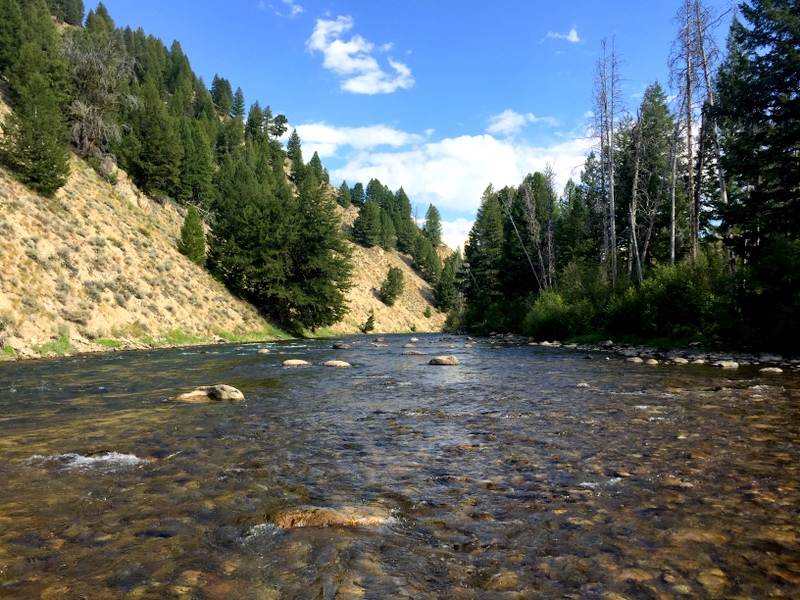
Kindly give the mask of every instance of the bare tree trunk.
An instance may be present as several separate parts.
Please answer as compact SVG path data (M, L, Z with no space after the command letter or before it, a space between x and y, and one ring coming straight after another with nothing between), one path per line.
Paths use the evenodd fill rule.
M638 283L641 285L643 280L642 268L638 245L636 227L637 229L638 191L641 150L641 122L637 122L634 131L634 170L630 208L631 248L634 255Z
M676 196L677 174L677 164L678 160L677 151L677 141L679 133L679 123L675 124L675 134L673 138L672 165L671 190L671 204L670 227L670 265L674 265L676 258Z
M610 272L612 282L616 281L618 271L617 264L617 241L615 215L616 211L615 198L614 130L620 97L618 63L613 40L610 55L607 51L607 44L605 39L601 41L602 58L597 61L598 68L595 81L595 109L596 129L600 138L600 145L601 163L606 181L606 186L608 201L608 213Z

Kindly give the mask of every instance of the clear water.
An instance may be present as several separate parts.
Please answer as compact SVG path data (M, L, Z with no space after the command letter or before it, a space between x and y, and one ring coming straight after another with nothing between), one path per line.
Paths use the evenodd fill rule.
M564 350L529 347L495 348L485 342L466 349L462 337L421 336L417 348L433 355L455 354L463 364L455 367L428 366L429 356L402 356L408 336L388 336L385 349L371 346L372 337L350 338L351 350L333 350L329 341L167 350L0 364L0 598L608 598L799 598L800 582L800 383L796 375L760 376L754 368L733 372L698 366L645 366ZM380 516L377 521L354 526L283 528L271 523L282 510L308 506ZM225 382L244 391L245 402L184 405L166 400L199 385ZM294 369L280 366L285 358L305 358L314 366ZM353 369L322 368L329 359L347 360Z

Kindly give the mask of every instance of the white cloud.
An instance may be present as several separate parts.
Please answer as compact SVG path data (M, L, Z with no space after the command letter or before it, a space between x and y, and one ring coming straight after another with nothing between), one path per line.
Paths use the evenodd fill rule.
M331 181L366 182L375 177L393 190L402 186L413 203L419 205L422 213L429 203L436 205L445 220L453 220L458 217L473 218L479 206L481 195L490 183L496 188L518 185L526 174L544 170L549 163L555 171L557 191L561 191L569 178L577 176L592 142L586 139L570 139L545 146L538 146L506 140L500 140L490 135L465 136L421 143L409 148L395 151L375 152L360 151L349 157L343 167L331 171Z
M574 26L567 34L562 34L549 31L546 36L547 38L556 39L560 39L565 40L572 43L578 43L582 41L579 37L577 31Z
M529 123L544 122L556 127L559 124L557 120L551 117L546 117L538 118L532 113L519 114L508 108L500 114L490 117L488 126L486 132L493 135L498 135L507 137L511 137L519 133L523 127Z
M357 150L369 150L382 146L387 146L397 148L422 143L426 138L420 135L407 133L385 125L379 125L360 127L334 127L323 122L300 125L296 127L305 154L312 156L315 151L322 158L337 156L338 151L343 147L347 147ZM288 130L285 138L289 135Z
M388 51L392 44L386 44L378 48L359 35L354 35L348 40L343 39L344 34L350 31L354 24L352 17L340 16L335 20L318 19L313 32L306 45L310 52L320 51L323 55L323 66L341 78L341 88L350 92L364 94L390 93L400 89L407 89L413 86L414 82L411 72L407 65L389 58L388 63L393 72L385 71L374 56L375 52Z
M442 232L442 239L448 247L454 250L459 247L463 254L465 243L474 224L474 220L469 220L461 217L451 221L441 220Z

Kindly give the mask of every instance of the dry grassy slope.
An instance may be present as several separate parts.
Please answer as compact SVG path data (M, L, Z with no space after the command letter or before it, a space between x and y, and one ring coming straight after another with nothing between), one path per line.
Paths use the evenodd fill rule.
M446 315L438 313L433 307L433 290L410 266L411 258L395 251L387 252L378 247L368 249L352 243L353 253L353 286L347 295L349 314L344 320L331 328L336 333L356 333L366 321L372 308L375 316L375 332L441 331ZM404 273L404 290L402 295L391 308L387 306L379 299L378 291L385 280L390 267L399 267ZM351 226L358 214L358 209L353 207L340 211L343 225ZM431 317L423 316L427 308L430 308Z
M33 194L0 170L0 337L21 356L37 355L36 347L66 335L75 351L103 350L96 340L116 339L135 348L179 329L185 334L204 338L266 330L269 326L251 306L234 298L204 271L177 252L175 243L183 218L178 208L170 205L160 206L136 191L121 171L117 185L109 185L85 163L73 158L70 180L51 201Z
M0 167L0 348L23 357L33 357L53 350L43 346L57 340L69 339L72 351L106 350L111 339L130 347L142 347L159 339L181 343L174 331L201 338L268 331L270 327L250 305L233 297L205 271L177 252L175 245L183 219L182 210L169 204L161 206L140 193L120 170L115 186L108 183L83 161L73 158L70 179L51 201L31 193ZM410 269L408 257L353 245L354 281L348 296L350 315L331 329L336 333L357 333L372 307L376 313L376 332L439 331L445 318L431 308L431 318L423 316L432 299L431 288ZM405 273L405 292L392 309L381 303L376 294L390 266L399 266ZM357 211L342 211L343 222L352 223ZM8 109L0 101L0 116Z

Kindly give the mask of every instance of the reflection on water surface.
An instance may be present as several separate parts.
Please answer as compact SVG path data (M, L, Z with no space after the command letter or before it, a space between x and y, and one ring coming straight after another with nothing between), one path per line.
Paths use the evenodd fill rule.
M378 349L366 338L350 338L351 350L332 350L330 342L249 345L118 354L0 365L0 598L734 598L797 597L800 586L800 386L796 375L760 377L755 369L727 372L699 366L644 367L563 350L527 347L492 349L487 343L464 349L464 338L423 336L417 347L431 354L457 354L461 367L432 367L425 356L402 356L406 336L394 336ZM244 391L245 402L179 405L164 399L209 383L228 383ZM280 366L285 358L304 358L314 366L294 370ZM326 369L320 365L330 359L348 360L353 369ZM297 527L333 515L334 525Z

